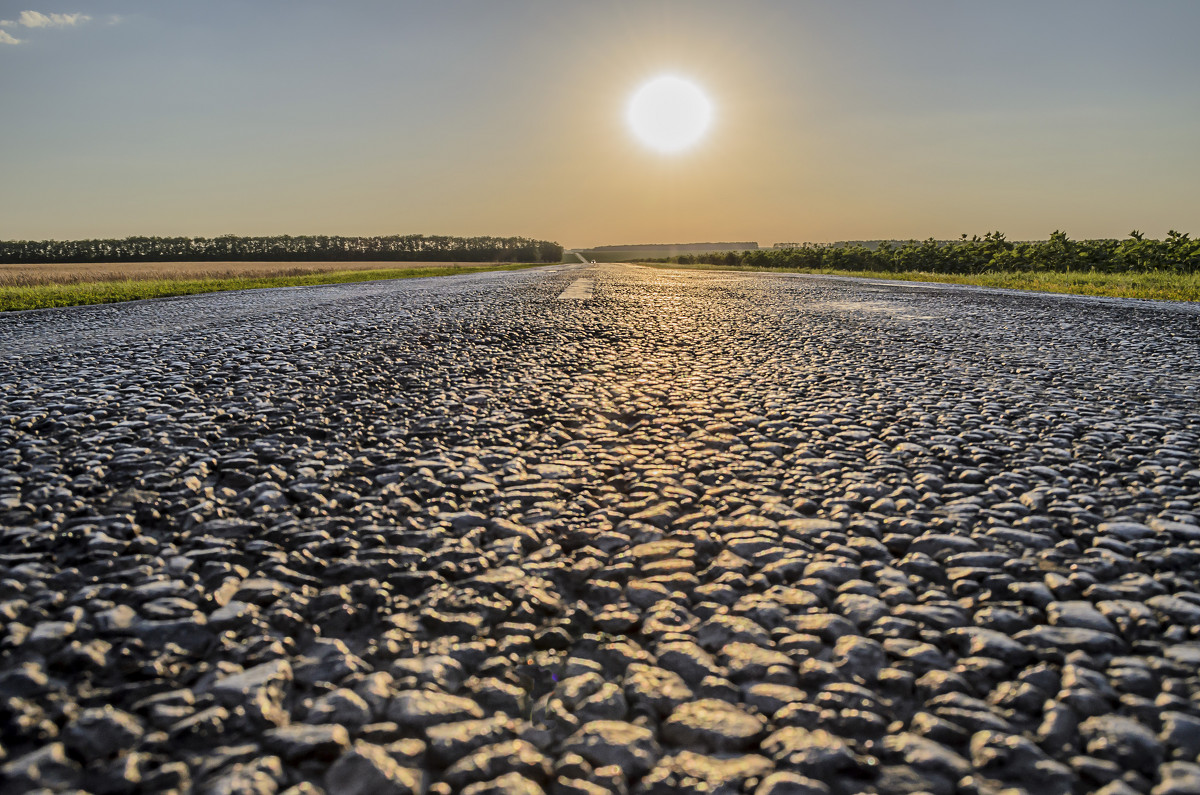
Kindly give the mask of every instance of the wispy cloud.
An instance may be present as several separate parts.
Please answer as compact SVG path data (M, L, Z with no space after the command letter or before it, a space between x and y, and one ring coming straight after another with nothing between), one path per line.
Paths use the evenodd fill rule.
M84 23L91 20L90 16L80 13L44 13L36 11L27 10L21 12L17 20L18 24L31 28L60 27L69 27Z
M0 44L8 44L15 45L23 43L23 39L16 38L4 28L22 27L29 28L59 28L72 27L84 24L92 20L91 16L81 13L46 13L30 10L20 12L16 20L0 20ZM114 15L110 20L109 24L116 24L120 17Z

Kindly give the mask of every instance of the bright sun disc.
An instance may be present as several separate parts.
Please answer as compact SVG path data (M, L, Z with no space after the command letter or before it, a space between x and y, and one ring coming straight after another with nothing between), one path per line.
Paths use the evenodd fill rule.
M634 94L628 106L627 119L634 134L644 144L663 153L679 152L696 143L708 129L712 118L712 104L699 87L685 79L673 76L661 76L646 83Z

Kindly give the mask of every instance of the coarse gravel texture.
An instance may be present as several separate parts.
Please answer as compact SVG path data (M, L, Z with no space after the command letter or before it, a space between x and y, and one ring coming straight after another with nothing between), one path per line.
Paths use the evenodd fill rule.
M0 316L0 792L427 793L1078 793L1200 794L1200 314L1195 307L775 275L578 266L457 277L225 294ZM595 280L590 300L556 298L579 278Z

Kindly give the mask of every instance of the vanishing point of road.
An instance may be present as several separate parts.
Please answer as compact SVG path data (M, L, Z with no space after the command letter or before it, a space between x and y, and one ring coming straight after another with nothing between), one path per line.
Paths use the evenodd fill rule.
M581 264L451 277L250 291L0 316L0 791L352 793L980 793L1200 793L1200 310L1190 305L800 276Z

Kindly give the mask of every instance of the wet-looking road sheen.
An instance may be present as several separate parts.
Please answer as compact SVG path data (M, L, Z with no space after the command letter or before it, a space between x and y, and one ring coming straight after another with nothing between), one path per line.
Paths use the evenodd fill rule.
M1194 306L792 276L570 264L527 271L226 294L0 315L0 791L383 793L913 793L1192 794L1200 790L1200 314Z

